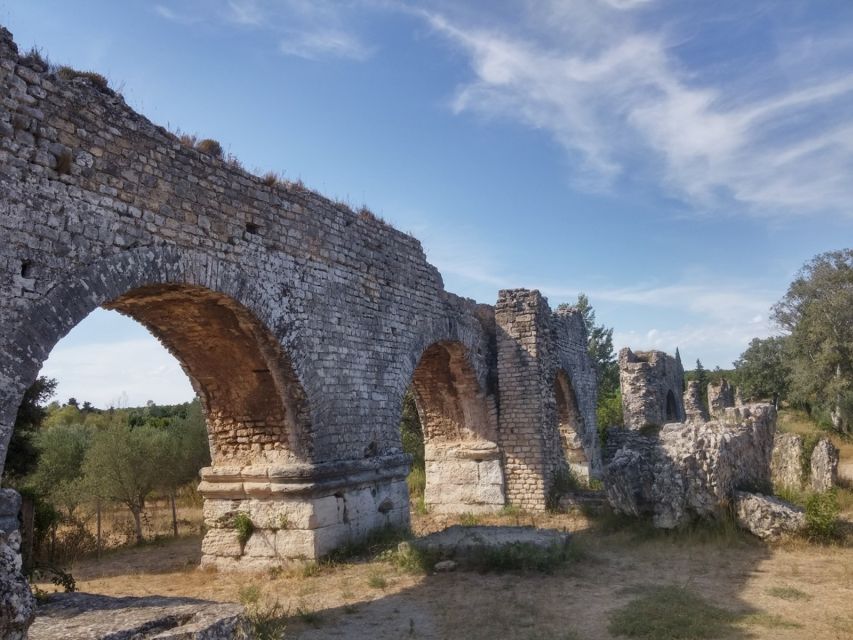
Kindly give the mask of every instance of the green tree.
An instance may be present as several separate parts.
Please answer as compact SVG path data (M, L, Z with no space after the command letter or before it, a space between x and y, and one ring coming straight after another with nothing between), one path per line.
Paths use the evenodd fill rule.
M610 426L621 426L623 422L618 363L613 344L613 329L596 324L596 314L586 294L580 293L574 308L581 314L587 333L587 350L596 367L598 388L597 422L600 430ZM561 304L558 309L571 308L569 304Z
M175 500L177 491L183 486L197 479L200 468L211 464L210 451L206 424L199 401L195 400L187 409L185 417L176 417L164 431L166 435L161 482L157 487L167 493L171 503L173 531L174 535L178 536L177 515Z
M588 352L596 366L600 394L607 396L618 390L619 384L619 373L617 359L613 344L613 328L608 328L603 325L596 324L596 314L585 293L580 293L575 308L581 313L587 332L587 344Z
M700 400L707 411L708 408L708 390L709 378L708 373L702 364L700 359L697 358L695 371L693 373L693 379L699 383L700 393Z
M163 476L168 460L167 452L169 444L168 436L164 430L149 426L131 427L121 422L114 422L106 428L96 433L84 459L83 468L86 485L93 495L101 499L119 502L129 509L134 519L136 538L138 543L143 541L141 518L147 500L152 492L163 484Z
M780 400L785 399L789 385L790 370L786 350L786 337L777 336L764 339L754 338L746 349L734 363L737 382L745 398L753 400L771 400L778 407Z
M46 499L56 508L64 510L64 515L70 520L74 519L76 510L87 497L83 481L83 462L93 435L92 429L84 425L63 425L41 429L36 437L35 442L38 453L38 462L34 473L28 478L28 482L38 494Z
M827 416L834 429L849 433L853 430L853 248L819 254L802 267L783 298L773 308L773 318L789 334L786 344L791 363L790 397Z
M37 462L37 452L34 441L37 432L45 419L46 411L44 404L55 392L57 381L40 375L25 392L17 413L7 453L4 474L5 482L18 483L27 475L33 471Z

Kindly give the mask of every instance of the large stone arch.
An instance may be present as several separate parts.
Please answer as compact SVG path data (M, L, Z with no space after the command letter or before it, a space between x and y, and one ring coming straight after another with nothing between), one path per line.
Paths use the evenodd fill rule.
M424 324L408 351L398 391L401 404L403 395L410 388L413 393L424 435L426 471L425 503L430 510L443 513L480 512L500 509L505 503L504 478L498 432L495 375L494 309L446 293L444 315Z
M0 398L0 419L3 426L0 447L0 467L1 471L15 413L26 388L31 384L55 344L97 307L112 308L142 323L177 358L201 400L207 416L214 464L289 463L310 460L312 451L312 429L308 400L292 361L281 341L268 327L270 305L245 275L217 264L204 254L182 251L165 245L135 250L92 263L55 283L44 298L19 315L17 331L0 342L0 380L4 381Z
M413 374L412 387L424 435L426 480L425 501L427 508L436 512L449 513L477 512L501 509L505 502L504 481L498 440L496 408L493 397L489 397L479 382L468 358L468 350L459 342L444 341L434 343L425 350Z

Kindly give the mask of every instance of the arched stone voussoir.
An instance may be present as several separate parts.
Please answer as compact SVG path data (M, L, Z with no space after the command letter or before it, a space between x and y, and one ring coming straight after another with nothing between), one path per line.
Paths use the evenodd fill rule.
M163 244L132 250L94 261L56 280L41 298L18 310L17 329L0 344L0 380L2 384L0 424L12 424L23 393L33 380L56 343L96 308L107 307L134 318L148 328L179 361L202 399L210 421L215 410L205 389L218 374L220 388L228 385L223 374L215 373L216 347L222 349L223 365L234 366L224 351L244 349L243 367L260 378L246 382L249 394L279 396L290 409L277 411L266 408L264 418L289 422L287 450L303 460L311 454L309 401L301 382L303 375L297 367L309 364L310 358L291 356L299 351L299 338L285 332L295 324L288 316L287 302L274 296L286 283L265 282L261 287L249 267L239 269L203 254ZM170 316L186 315L191 307L206 327L170 320ZM10 429L5 429L0 444L4 460ZM204 318L203 306L219 311ZM266 443L273 447L275 436L270 432ZM245 404L232 413L253 409ZM260 379L267 370L269 380ZM202 346L206 336L212 339ZM219 345L214 339L218 330ZM242 334L242 343L235 337Z

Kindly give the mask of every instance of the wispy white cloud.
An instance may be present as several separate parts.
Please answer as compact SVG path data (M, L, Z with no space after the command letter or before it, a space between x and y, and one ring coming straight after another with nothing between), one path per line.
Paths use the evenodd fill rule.
M179 403L191 400L195 395L188 379L175 358L152 337L101 343L91 343L72 345L58 344L42 368L41 374L58 380L57 399L64 401L71 396L81 401L87 400L99 407L120 406L140 406L150 399L160 403Z
M275 42L279 53L313 60L335 58L363 61L372 55L374 48L363 40L358 30L358 10L363 3L335 2L328 0L217 0L213 1L189 0L172 0L171 4L159 4L154 7L155 13L168 20L186 24L209 23L267 33Z
M449 11L415 11L439 34L466 54L473 77L459 87L452 104L455 111L516 120L550 133L572 158L575 178L584 184L606 189L629 172L652 181L701 210L739 211L760 215L785 215L827 213L853 216L853 180L848 179L853 167L853 42L840 39L834 46L846 54L830 56L823 48L796 46L800 57L795 64L781 55L761 68L707 76L678 56L681 35L672 27L638 19L655 3L624 0L577 0L573 2L530 2L517 24L497 25L455 16Z
M283 53L313 60L329 57L347 58L360 61L369 58L373 51L370 47L364 44L355 36L344 31L336 30L317 30L305 33L293 33L281 39L279 49Z

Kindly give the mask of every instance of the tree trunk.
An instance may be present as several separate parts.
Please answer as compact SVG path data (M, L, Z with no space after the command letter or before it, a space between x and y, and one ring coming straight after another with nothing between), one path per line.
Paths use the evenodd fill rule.
M102 545L102 522L101 503L99 499L96 504L97 532L97 538L96 557L100 560Z
M141 508L133 508L131 509L134 519L135 526L136 540L137 544L141 544L144 540L142 531L141 516Z
M174 537L177 538L178 536L178 527L176 509L175 493L173 490L169 495L171 505L173 532Z

